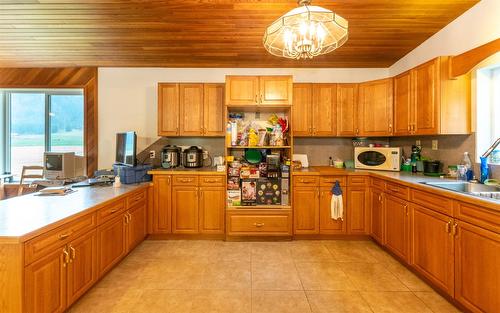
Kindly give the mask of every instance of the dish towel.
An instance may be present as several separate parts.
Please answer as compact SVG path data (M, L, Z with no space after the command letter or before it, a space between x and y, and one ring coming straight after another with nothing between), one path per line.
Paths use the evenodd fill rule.
M332 195L331 200L331 218L335 220L339 219L343 220L343 207L342 190L338 181L336 181L331 190Z

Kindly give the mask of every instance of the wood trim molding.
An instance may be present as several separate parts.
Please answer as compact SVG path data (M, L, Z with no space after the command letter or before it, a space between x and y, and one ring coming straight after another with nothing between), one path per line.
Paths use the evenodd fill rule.
M96 67L81 67L77 68L0 68L0 88L83 88L84 98L84 121L85 125L84 140L84 148L86 160L86 171L88 176L93 176L94 171L97 170L98 148L97 107L97 80L98 72Z
M450 68L450 77L457 77L465 74L472 70L475 66L488 57L500 51L500 38L475 48L459 55L451 57Z

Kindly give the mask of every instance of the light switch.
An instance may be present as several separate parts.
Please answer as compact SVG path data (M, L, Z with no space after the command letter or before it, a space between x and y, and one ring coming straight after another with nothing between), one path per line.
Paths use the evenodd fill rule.
M438 150L438 140L432 140L432 150Z
M416 146L421 146L421 141L420 140L416 140Z

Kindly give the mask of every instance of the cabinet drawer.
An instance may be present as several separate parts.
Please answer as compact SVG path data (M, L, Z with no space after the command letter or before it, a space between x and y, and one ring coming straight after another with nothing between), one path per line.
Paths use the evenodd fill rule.
M127 208L130 208L139 203L142 203L146 201L146 197L147 197L146 193L146 189L144 189L131 195L127 197Z
M218 176L212 175L214 176L201 176L200 179L200 186L224 186L224 176Z
M94 213L81 217L74 221L68 223L32 239L25 243L25 265L27 265L64 245L70 241L73 240L83 234L96 227L96 217Z
M348 176L348 180L347 182L348 186L364 186L368 184L369 177L365 176Z
M291 235L291 220L289 214L247 214L249 215L233 214L235 215L229 213L228 220L229 218L229 227L228 231L229 235Z
M411 189L411 201L417 204L419 204L425 207L447 215L452 217L453 207L453 200L443 197L427 192Z
M374 187L378 188L382 190L386 189L385 188L385 181L381 179L376 178L372 178L371 181L371 186Z
M454 204L455 210L454 214L456 218L498 233L500 233L500 216L496 210L492 210L481 206L468 203L460 202L455 202Z
M117 201L102 208L97 211L97 222L99 225L105 222L118 215L125 210L125 199L124 199Z
M197 186L199 177L194 175L186 176L182 175L184 176L174 176L173 179L173 185L182 186Z
M321 176L320 179L320 186L329 187L330 187L337 181L339 181L340 186L346 186L346 177L344 176Z
M406 186L391 182L386 182L385 185L385 192L394 196L401 198L405 200L409 200L409 198L410 188Z
M294 179L294 186L315 186L319 185L319 177L315 176L296 176Z

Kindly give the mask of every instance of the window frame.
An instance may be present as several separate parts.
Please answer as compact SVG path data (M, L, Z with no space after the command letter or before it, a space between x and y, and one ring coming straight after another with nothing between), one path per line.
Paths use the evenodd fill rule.
M81 96L83 97L83 101L82 105L84 110L83 115L83 157L86 158L85 151L85 92L84 88L42 88L38 89L10 88L6 88L1 90L3 94L3 114L2 118L3 124L3 140L2 163L3 173L11 173L11 123L11 98L12 94L45 94L45 111L44 140L44 147L45 151L50 151L51 147L51 123L50 119L51 107L51 96L65 96L70 95Z

